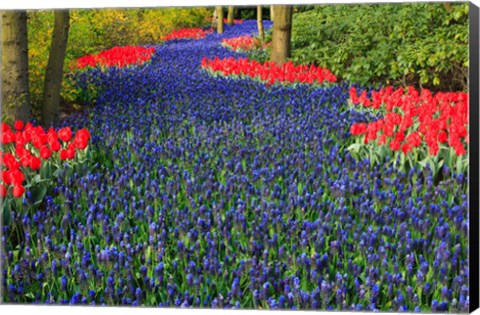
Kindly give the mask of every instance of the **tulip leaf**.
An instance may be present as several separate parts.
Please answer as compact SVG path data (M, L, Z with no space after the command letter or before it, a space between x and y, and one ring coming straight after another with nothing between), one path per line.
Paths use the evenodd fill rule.
M359 158L359 153L362 146L363 145L359 143L355 143L351 145L347 148L347 149L352 156L352 157L357 158Z
M2 210L2 215L3 225L8 226L11 224L11 219L10 208L7 201L3 200L1 208Z
M32 202L34 205L38 205L42 202L44 197L45 197L47 190L47 186L45 185L39 185L32 187L30 190L32 197Z
M425 168L430 159L430 156L427 156L426 158L421 161L418 161L418 165L419 164L423 167L421 168Z
M464 160L461 156L458 156L457 158L456 165L456 169L457 173L463 173L465 169L466 164ZM467 161L468 163L468 160Z

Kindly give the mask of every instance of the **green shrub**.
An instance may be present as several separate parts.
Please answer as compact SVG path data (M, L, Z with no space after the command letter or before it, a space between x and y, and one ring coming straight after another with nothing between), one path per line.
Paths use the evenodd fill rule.
M297 63L313 63L327 68L343 79L363 84L374 84L410 85L438 90L467 90L468 54L468 3L452 4L422 3L402 4L321 5L312 10L294 15L292 39L293 54L292 60Z

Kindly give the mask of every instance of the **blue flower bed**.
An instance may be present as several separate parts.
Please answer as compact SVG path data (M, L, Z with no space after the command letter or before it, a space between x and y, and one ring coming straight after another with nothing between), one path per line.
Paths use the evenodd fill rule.
M11 303L137 305L183 307L299 309L466 312L468 308L468 178L444 168L442 181L435 180L428 169L414 169L407 173L398 172L390 164L371 166L369 161L356 161L345 150L351 142L349 128L353 123L376 119L347 109L349 84L338 84L324 88L269 86L248 79L214 78L200 67L202 58L246 57L221 46L221 39L256 32L256 21L246 21L240 25L226 26L224 35L210 34L203 40L175 40L155 46L155 54L150 63L139 67L88 71L78 76L81 84L95 84L98 91L95 109L63 122L75 129L87 127L92 135L91 147L96 165L82 174L60 174L57 187L33 216L13 217L23 228L4 227L2 262L4 302Z

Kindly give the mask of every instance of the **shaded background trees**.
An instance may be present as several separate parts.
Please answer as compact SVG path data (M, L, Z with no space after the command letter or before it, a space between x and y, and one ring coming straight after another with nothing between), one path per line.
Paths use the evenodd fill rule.
M30 94L29 81L28 33L27 24L27 11L3 11L2 17L2 120L11 121L17 120L28 121L33 119ZM48 63L44 80L44 87L42 113L40 118L47 127L55 122L58 117L60 98L60 92L63 74L63 69L69 29L69 10L55 11L55 26L53 30L52 41Z
M227 20L227 24L230 25L234 25L234 18L235 10L234 6L229 6L228 9Z
M274 18L272 38L272 46L270 60L279 63L285 62L289 58L291 54L291 41L292 21L293 7L285 5L274 5Z
M198 7L190 9L163 8L153 9L142 8L136 9L104 9L70 10L70 19L69 37L65 53L65 60L63 67L64 78L61 82L59 101L61 111L70 111L80 107L75 103L79 98L79 91L68 77L72 61L87 54L94 53L117 46L130 45L145 45L159 42L160 38L174 29L186 27L203 27L208 25L208 19L211 15L211 9ZM55 24L55 16L58 12L51 10L31 10L22 12L23 16L21 31L25 36L21 43L22 48L5 46L9 41L8 36L18 37L12 33L13 28L8 31L4 24L2 37L8 39L2 41L3 45L2 76L2 95L9 99L2 99L2 119L11 121L13 119L31 120L33 118L40 120L42 116L46 91L52 91L51 87L45 87L45 80L52 42L52 35ZM14 80L8 78L22 73L22 83L13 85ZM15 68L3 66L12 63L5 60L8 56L16 56L17 60L12 60ZM12 54L8 53L12 48L23 52ZM1 15L16 13L12 11L4 11ZM2 23L11 24L7 17ZM51 64L57 59L52 56ZM51 123L49 118L46 123ZM19 70L21 63L23 68Z
M222 34L224 31L224 18L223 7L221 6L217 6L216 9L217 28L217 33Z
M263 39L265 36L265 34L263 24L263 15L262 13L263 9L261 5L260 5L258 6L257 7L257 18L258 32L259 36Z
M67 46L70 23L70 17L69 10L59 10L55 12L55 21L52 38L52 42L45 76L45 80L43 96L42 113L42 120L45 126L49 126L57 122L59 117L60 105L60 92L63 76L63 70L66 50Z
M32 113L29 94L28 59L28 44L27 21L27 15L26 11L2 11L2 56L1 89L2 115L9 121L19 119L26 121L32 119Z

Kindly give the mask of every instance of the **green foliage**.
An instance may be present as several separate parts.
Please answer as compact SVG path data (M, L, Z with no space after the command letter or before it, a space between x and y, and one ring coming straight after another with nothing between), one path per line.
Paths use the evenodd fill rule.
M300 13L312 10L314 10L316 6L314 5L298 5L294 7L294 13Z
M357 137L354 143L347 147L348 152L355 158L361 160L369 159L371 167L375 165L383 165L387 168L392 162L394 167L405 173L415 168L424 169L427 174L426 168L430 169L433 178L438 178L441 173L442 167L445 166L452 170L457 174L466 173L468 170L468 156L458 156L452 148L442 144L439 145L440 149L437 155L429 155L428 148L424 145L418 148L414 148L412 153L405 154L400 151L393 151L386 145L378 145L376 141L368 144L364 144L363 137Z
M466 90L468 69L468 3L452 4L425 3L401 4L321 5L312 10L294 15L292 39L293 61L297 63L313 63L327 68L343 79L364 84L373 84L412 85L438 90Z
M249 19L256 20L257 16L257 7L255 6L236 6L237 12L235 18L245 20L245 19ZM265 15L263 18L266 19Z
M102 9L70 10L70 29L64 69L64 73L68 74L72 61L79 57L116 46L153 44L158 43L160 38L174 29L189 27L201 27L209 25L206 18L211 16L211 10L204 8L181 9L171 8L148 9L141 8L137 9ZM45 72L48 60L54 23L54 15L52 10L28 11L29 64L29 73L31 100L35 116L39 116L41 105ZM72 102L79 92L75 89L72 81L65 75L62 84L61 97L67 102Z
M269 61L271 53L272 30L271 28L265 30L265 34L263 39L257 36L259 34L252 34L252 35L258 42L258 44L256 48L246 52L248 55L250 59L256 60L262 63Z

